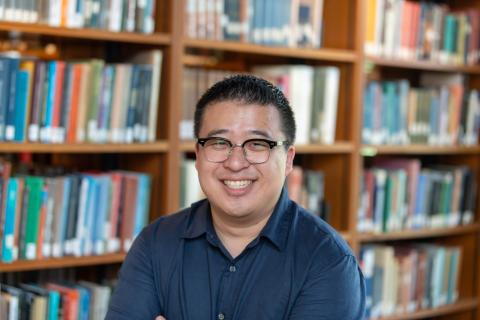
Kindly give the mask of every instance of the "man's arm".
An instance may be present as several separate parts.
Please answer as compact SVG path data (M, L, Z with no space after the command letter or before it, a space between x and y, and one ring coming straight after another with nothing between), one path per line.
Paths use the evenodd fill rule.
M365 304L365 285L363 276L354 257L350 255L344 255L326 267L314 262L310 270L304 285L299 295L290 314L289 320L301 319L304 320L312 319L319 320L360 320L364 318Z
M155 319L155 317L162 314L162 312L154 280L154 276L151 259L151 251L148 246L145 237L145 232L142 232L134 242L121 268L118 284L114 291L105 320L136 320Z

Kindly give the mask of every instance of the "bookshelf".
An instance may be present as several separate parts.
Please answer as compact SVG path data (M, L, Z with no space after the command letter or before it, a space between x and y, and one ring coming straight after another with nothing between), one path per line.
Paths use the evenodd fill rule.
M423 71L456 72L468 75L471 87L480 89L480 66L441 65L431 62L409 61L375 57L364 53L364 36L367 0L350 0L324 1L323 26L323 45L320 49L273 47L244 42L195 39L185 36L185 20L186 0L157 0L155 33L143 34L127 32L113 32L90 29L73 29L12 22L0 22L0 39L7 39L10 31L18 31L21 35L44 44L51 41L58 46L60 59L103 57L113 52L121 56L148 48L160 48L163 53L163 59L157 127L157 138L155 142L142 144L70 144L0 143L0 154L17 154L28 152L48 163L90 169L101 168L101 163L113 157L121 169L148 172L152 177L152 184L149 220L178 210L180 201L180 169L182 157L193 157L194 142L179 139L179 126L182 119L183 91L183 70L187 67L198 67L215 70L250 71L254 66L274 64L305 64L311 66L323 66L332 65L339 68L341 75L335 136L335 142L331 145L314 144L298 145L295 163L307 169L324 171L325 175L325 196L331 208L331 223L349 243L358 257L363 244L382 244L421 242L460 246L463 250L459 287L460 300L451 305L383 318L388 320L429 319L474 320L480 313L480 282L475 275L480 264L479 241L480 229L477 206L473 224L457 227L383 233L362 233L357 230L357 213L359 205L360 182L363 166L375 157L404 157L426 159L448 164L467 164L473 169L476 181L480 184L480 146L434 146L416 145L398 146L361 144L363 91L366 83L365 69L375 69L376 75L380 79L408 74L413 78ZM32 261L20 261L10 264L0 264L0 272L12 273L53 268L73 268L85 266L111 265L115 271L125 254L119 254L74 258L70 257ZM480 7L474 0L449 1L460 8Z

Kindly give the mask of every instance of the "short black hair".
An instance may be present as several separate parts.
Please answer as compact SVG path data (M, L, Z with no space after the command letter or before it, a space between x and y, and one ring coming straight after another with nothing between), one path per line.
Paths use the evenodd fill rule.
M287 139L289 144L293 144L295 140L296 128L294 115L289 103L282 91L271 83L264 79L252 75L242 74L238 74L224 79L218 82L208 89L202 96L197 103L194 118L194 134L198 138L204 112L207 107L212 104L227 101L234 101L245 105L256 104L263 106L273 105L279 112L281 120L281 128Z

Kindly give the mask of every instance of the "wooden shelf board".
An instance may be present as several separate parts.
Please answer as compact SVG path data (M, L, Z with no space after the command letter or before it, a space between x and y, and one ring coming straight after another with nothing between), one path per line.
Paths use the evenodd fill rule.
M24 152L39 153L151 153L164 152L168 151L168 143L163 141L151 143L115 144L95 144L89 143L67 144L53 144L31 143L0 143L0 153Z
M42 24L32 24L13 22L0 22L0 31L16 31L24 33L50 36L66 38L73 38L93 40L98 40L118 42L134 43L152 45L167 45L171 43L171 39L170 35L162 33L145 34L130 32L115 32L98 29L79 29L60 27L53 27Z
M425 70L445 72L458 72L474 74L480 74L480 66L475 65L471 66L461 65L453 65L441 64L433 62L425 61L416 61L395 59L391 59L380 57L367 56L366 59L367 62L370 62L376 65L388 67L394 67L408 69Z
M330 145L311 144L309 145L296 145L296 154L330 154L349 153L353 152L354 148L352 143L346 142L341 142ZM195 148L195 142L191 141L189 142L185 141L180 143L179 149L183 152L194 152Z
M86 266L108 264L119 263L123 261L125 257L125 253L117 253L115 254L110 254L98 256L78 257L68 257L39 260L22 260L11 263L0 263L0 272L12 272L27 271L45 269L60 268L69 267Z
M352 143L346 142L338 142L331 145L316 144L302 145L296 145L296 154L331 154L346 153L350 153L354 151L354 147Z
M385 241L408 240L412 240L425 238L438 237L443 237L473 233L480 232L480 224L472 224L470 225L461 226L450 228L424 229L422 230L407 230L385 233L374 234L370 233L360 233L356 235L356 239L361 242L378 242Z
M423 310L411 313L408 313L385 317L378 318L378 320L408 320L425 319L433 317L443 316L447 315L461 312L475 310L478 306L478 300L474 299L463 299L455 303L450 305L438 307L439 308Z
M363 145L361 148L361 154L364 156L372 156L386 154L384 155L393 154L425 155L429 155L444 154L446 155L451 154L476 154L480 153L480 147L476 146L447 146L443 147L439 146L419 145L391 146L392 145Z
M286 57L311 59L316 60L325 60L341 62L354 62L358 59L358 55L354 51L333 49L318 49L300 48L274 47L242 42L193 39L186 38L184 42L187 48L218 50L262 55Z

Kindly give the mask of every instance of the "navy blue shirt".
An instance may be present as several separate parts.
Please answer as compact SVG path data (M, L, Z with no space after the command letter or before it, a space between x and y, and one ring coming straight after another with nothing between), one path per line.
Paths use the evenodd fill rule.
M358 320L363 318L365 303L365 292L364 279L354 256L342 238L325 222L309 213L288 198L287 193L284 189L271 217L258 237L250 243L242 253L234 259L224 247L217 236L213 227L209 202L203 200L176 214L159 218L141 232L135 241L122 266L118 285L114 292L106 320L153 320L160 314L168 320L189 319L231 320L250 319L302 319Z

